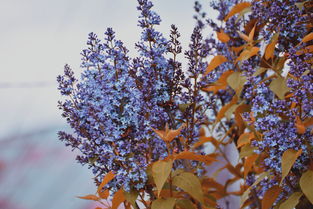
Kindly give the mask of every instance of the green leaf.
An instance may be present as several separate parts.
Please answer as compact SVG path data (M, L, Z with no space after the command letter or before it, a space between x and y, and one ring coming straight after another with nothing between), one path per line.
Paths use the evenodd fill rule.
M191 106L192 104L193 103L188 103L186 104L179 104L178 106L179 110L182 110L180 111L185 112L187 108Z
M201 184L198 178L192 173L184 172L179 175L175 176L173 180L173 185L174 185L182 189L190 195L197 200L202 203L204 202L202 188L201 189Z
M181 199L177 201L176 205L180 207L182 209L196 209L195 205L192 203L190 199Z
M88 163L90 164L94 164L99 158L99 156L96 156L88 158Z
M152 206L151 209L173 209L173 208L175 204L175 200L176 202L175 198L170 198L166 199L159 199L155 200L152 202Z
M240 151L239 155L240 159L251 155L255 153L254 150L255 152L255 148L250 146L248 143L247 145L243 146Z
M303 194L300 192L296 192L294 193L285 201L279 206L279 209L294 209L297 205L299 201L299 200Z
M155 183L158 190L158 196L159 196L164 184L165 183L167 179L170 174L172 167L173 161L171 160L167 161L158 161L154 163L153 162L152 169L152 175Z
M139 194L137 191L132 190L129 192L124 191L124 196L127 201L132 205L134 209L139 209L136 204L136 200Z
M309 201L313 204L313 171L311 170L309 170L302 174L302 175L300 179L300 186L303 192Z
M282 176L281 183L280 183L281 185L284 179L288 174L293 165L298 157L301 155L302 151L301 149L298 151L296 151L292 149L288 149L283 153L281 162L282 166Z
M295 3L295 5L299 8L297 9L302 10L304 6L304 5L306 2L307 1L303 2Z
M225 113L226 114L224 114L228 121L229 120L230 120L233 114L233 113L237 107L241 105L242 104L235 104L231 106Z
M228 75L227 81L228 85L233 89L235 90L238 96L239 97L243 88L243 87L247 80L245 76L242 76L240 72L236 72L232 73L229 77Z
M279 77L277 78L271 82L270 86L269 87L279 98L279 99L283 100L284 99L284 95L291 90L287 87L286 80L284 78L280 77Z
M257 76L268 70L269 69L261 67L257 69L255 73L254 71L254 74L252 76L256 77Z

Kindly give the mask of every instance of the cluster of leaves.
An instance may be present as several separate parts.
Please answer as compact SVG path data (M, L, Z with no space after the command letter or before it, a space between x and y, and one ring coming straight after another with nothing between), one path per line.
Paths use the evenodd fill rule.
M191 37L190 49L185 52L189 67L184 72L178 58L182 51L179 41L178 29L173 25L169 41L154 27L160 23L160 18L152 9L152 2L145 0L138 0L140 15L139 25L142 29L141 41L135 45L141 55L131 61L121 41L116 40L112 29L108 29L104 44L92 33L88 42L89 48L83 51L83 65L85 69L81 81L77 80L67 65L65 69L65 76L58 77L60 92L70 98L64 102L60 102L60 108L74 130L74 134L60 133L60 139L83 153L77 159L83 164L88 164L93 168L98 189L96 195L88 195L80 198L98 201L106 208L116 208L123 203L126 208L175 208L180 209L229 207L222 202L232 195L241 198L240 208L310 208L313 204L313 118L313 31L313 5L310 1L258 0L247 1L231 0L212 1L210 6L218 11L219 26L214 20L208 18L197 1L195 5L197 24ZM238 153L238 160L232 161L225 149L231 146L233 153ZM206 38L202 35L208 26L216 32ZM221 182L218 177L226 171L228 175ZM234 191L232 185L238 185ZM108 200L113 197L111 205Z

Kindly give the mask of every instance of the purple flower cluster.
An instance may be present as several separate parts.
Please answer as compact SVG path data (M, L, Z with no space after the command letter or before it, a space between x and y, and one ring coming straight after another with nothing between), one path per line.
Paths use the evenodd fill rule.
M132 59L127 55L128 51L120 40L116 40L114 31L109 27L105 33L105 38L102 42L95 33L90 33L87 42L88 48L82 51L82 62L81 66L84 70L79 80L75 78L73 72L68 65L65 66L64 75L57 78L60 93L67 98L59 103L59 107L63 112L62 116L65 117L74 132L70 134L65 132L59 132L59 137L66 145L80 150L81 154L76 158L80 163L89 165L96 177L95 181L99 183L105 174L112 170L117 176L107 187L116 190L123 186L126 190L143 188L147 180L146 168L149 163L167 157L168 151L165 143L153 132L152 128L163 130L167 123L171 129L177 129L183 123L187 123L187 127L182 134L190 140L184 145L176 138L171 145L180 152L196 140L198 130L204 119L205 110L198 108L198 103L204 103L204 98L196 93L201 87L199 78L192 84L189 75L186 79L182 69L182 64L177 60L177 56L183 52L179 40L180 35L176 26L172 25L169 40L154 28L161 23L160 16L151 10L153 4L147 0L138 0L138 9L140 13L138 25L142 30L140 42L134 44L140 56ZM194 78L206 68L205 59L209 52L202 43L202 37L199 29L195 29L189 51L185 53L189 61L189 74ZM180 107L185 104L192 104L184 110Z
M209 55L223 54L228 60L233 60L240 54L231 51L231 47L247 46L247 42L239 37L238 31L248 35L253 26L256 25L254 46L265 49L264 44L269 44L274 33L279 33L278 43L275 47L274 58L267 60L263 57L264 51L260 50L260 56L255 56L236 65L232 65L231 62L223 64L207 75L211 78L209 84L217 80L222 73L230 69L241 73L247 80L240 96L241 101L250 108L255 121L248 125L253 125L257 132L262 133L262 140L252 140L252 145L257 149L257 153L265 157L263 163L264 169L279 175L281 171L281 156L287 149L302 150L302 153L291 170L297 176L289 176L285 179L292 179L293 186L297 186L301 173L307 169L312 153L312 146L313 142L312 127L305 127L304 133L300 133L296 125L297 121L306 121L313 117L313 90L312 51L302 52L305 47L312 45L312 41L300 44L301 39L306 35L311 32L308 26L312 20L310 9L306 7L307 1L263 0L251 1L251 10L242 19L236 15L232 17L225 23L223 20L230 10L238 1L225 0L227 1L212 1L210 6L218 12L217 19L221 21L221 25L211 19L207 19L206 13L202 12L202 8L198 1L195 5L197 25L201 28L205 28L206 24L210 26L217 32L224 31L231 39L226 43L219 42L212 36L206 39L207 48L211 49ZM285 79L289 90L285 99L281 100L269 86L277 77ZM218 90L216 95L209 94L209 98L214 98L216 102L221 101L222 106L228 103L234 95L233 89ZM281 179L277 178L264 181L258 194L261 198L265 190L275 184ZM279 68L269 67L269 65L275 66L277 62L282 60L286 62ZM291 186L284 183L286 195L291 191ZM250 121L249 113L241 114ZM234 119L224 125L233 126ZM260 68L264 68L263 72L255 74Z
M258 24L262 24L266 23L266 29L262 31L261 35L268 40L272 36L273 32L279 32L282 37L280 40L281 45L280 46L283 51L289 48L287 47L294 46L297 42L301 41L301 39L306 33L306 29L304 24L298 24L303 22L308 21L308 16L304 15L305 14L305 10L298 7L296 3L302 3L297 0L287 0L289 1L281 0L262 0L258 1L253 1L251 17L258 19Z

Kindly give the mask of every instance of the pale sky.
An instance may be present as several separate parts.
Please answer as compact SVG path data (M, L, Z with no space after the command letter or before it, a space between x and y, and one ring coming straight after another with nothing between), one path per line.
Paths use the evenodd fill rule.
M53 123L64 124L56 105L59 96L57 91L56 76L62 73L64 64L69 63L77 73L81 72L80 66L80 52L85 46L88 33L93 32L97 33L99 37L103 37L103 33L107 27L113 27L119 39L123 40L126 46L134 53L134 43L140 39L140 30L137 25L137 17L139 13L136 9L137 1L133 0L0 0L0 95L1 99L0 110L1 119L0 126L0 138L18 130L22 131L48 125ZM194 13L193 6L195 1L189 0L156 0L154 10L161 15L162 23L159 29L167 36L172 22L177 25L182 35L181 41L186 47L195 22L192 17Z
M134 54L134 45L140 38L140 30L137 25L137 17L139 13L136 9L137 1L133 0L0 0L0 142L14 136L25 142L25 134L48 129L52 132L51 136L37 139L42 146L39 150L55 146L59 149L66 149L70 155L70 148L66 148L57 138L56 131L65 128L65 120L61 117L61 113L57 108L57 102L60 98L57 88L56 76L63 73L63 65L67 63L72 66L78 77L80 72L80 52L85 46L88 33L93 32L97 33L99 37L103 37L103 33L107 27L113 27L117 34L117 38L121 39L131 51L130 55ZM168 37L171 24L176 24L182 36L181 41L185 51L190 38L195 22L192 17L194 13L194 0L154 0L154 10L158 12L162 19L161 25L158 29ZM90 178L91 172L76 163L73 158L67 158L67 168L73 172L79 172L81 177L75 179L85 183L89 182L88 192L93 192L94 186ZM79 186L80 191L73 187L74 191L67 190L66 196L61 196L75 208L74 203L79 205L81 200L75 199L75 195L87 193L87 188ZM59 189L66 189L62 182L45 178L46 172L41 179L51 182L56 182L54 195L59 194ZM26 165L24 173L32 177L40 175L40 170ZM25 204L34 205L34 201L28 197L35 194L30 194L24 198ZM37 189L38 193L43 191L41 195L48 194L45 188ZM39 203L29 208L33 209L42 208ZM34 186L47 186L37 182ZM60 208L55 203L53 208ZM50 170L55 168L49 164ZM17 155L21 151L16 149ZM206 5L211 0L206 0ZM5 151L8 147L2 147ZM17 194L16 198L21 199ZM180 58L183 60L183 54ZM43 164L47 166L44 160ZM53 194L50 198L54 198Z
M134 53L134 44L140 39L140 30L137 25L137 17L139 13L136 9L137 1L133 0L0 0L0 95L1 99L0 110L1 119L0 126L0 137L7 134L14 129L24 130L53 123L63 123L56 105L59 96L57 91L56 76L62 73L64 64L69 63L77 73L81 72L80 66L80 52L85 46L88 33L93 32L97 33L99 37L103 37L103 33L107 27L113 27L117 34L117 38L121 39L131 51L130 55ZM172 22L177 25L182 36L181 41L186 48L195 22L192 17L194 13L194 0L154 0L154 10L160 14L162 21L159 31L163 32L167 36Z

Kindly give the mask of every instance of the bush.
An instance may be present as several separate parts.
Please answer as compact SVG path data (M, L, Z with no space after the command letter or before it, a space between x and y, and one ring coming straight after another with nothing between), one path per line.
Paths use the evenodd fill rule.
M313 47L312 16L313 4L309 1L254 0L245 2L234 0L211 1L210 6L219 12L217 20L209 19L197 1L195 7L197 24L193 31L188 49L184 53L189 68L183 70L177 55L183 53L179 40L180 35L176 26L172 24L170 38L166 38L155 28L162 20L152 9L153 3L147 0L138 0L139 24L142 30L140 41L135 45L140 57L130 58L127 50L121 41L116 39L114 31L109 27L105 33L105 41L100 41L95 33L89 33L88 48L82 51L82 66L84 70L80 79L76 79L70 67L66 64L63 76L58 76L59 90L66 98L58 103L74 134L59 132L59 138L74 149L79 149L82 154L76 158L80 163L89 165L95 176L95 181L98 186L97 195L89 195L80 198L100 201L112 197L112 209L123 203L126 208L144 207L149 208L208 208L229 207L227 197L236 196L241 198L241 207L256 208L310 208L313 202L313 149L312 120L313 110ZM232 145L231 153L238 153L239 159L234 161L226 150ZM206 36L203 30L210 26L216 33ZM221 181L217 179L226 171L230 174ZM213 147L213 151L208 151L207 146ZM237 183L236 191L230 190ZM234 203L230 208L237 208Z

